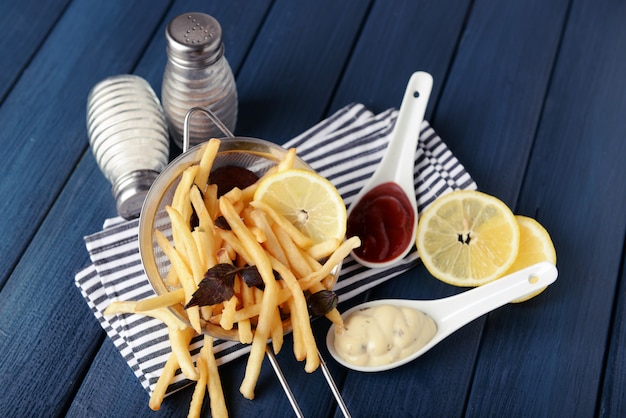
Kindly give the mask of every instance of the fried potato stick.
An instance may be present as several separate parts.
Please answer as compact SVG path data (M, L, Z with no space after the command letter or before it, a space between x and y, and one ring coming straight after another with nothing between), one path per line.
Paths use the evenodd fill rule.
M297 327L303 341L306 354L306 358L305 371L310 373L316 370L320 365L320 361L314 336L313 336L307 304L303 291L294 275L290 269L275 258L271 258L272 266L282 277L291 293L294 302L291 314L292 325L294 329Z
M199 376L195 385L188 412L188 418L197 418L201 416L201 411L207 389L208 379L208 368L205 359L201 356L196 359L196 367L197 367Z
M180 242L174 242L176 249L181 243L187 250L186 257L193 276L194 283L197 285L202 279L206 270L204 269L197 249L196 242L193 237L188 224L182 214L174 208L166 205L166 210L171 220L173 230L177 231Z
M217 219L219 211L218 200L217 194L218 190L217 184L208 184L205 190L203 197L204 203L210 215L210 219Z
M189 198L189 192L199 168L198 166L191 166L186 168L182 174L181 179L175 190L171 206L179 212L184 219L189 219L192 213L192 210ZM184 247L179 248L182 254L187 254ZM176 231L173 231L174 237L174 241L177 242Z
M296 148L293 148L293 147L288 149L286 154L282 160L279 163L277 167L277 172L285 171L285 170L293 168L294 166L295 161L296 157Z
M168 271L168 272L164 281L165 285L171 287L179 287L180 283L176 274L175 269L171 268Z
M139 301L137 302L136 307L136 312L141 312L153 310L159 308L166 307L174 305L178 303L184 303L185 297L184 289L180 288L163 294Z
M179 364L176 356L170 353L162 372L158 379L149 401L149 407L154 411L158 411L160 408L166 393L167 389L174 378L175 374L179 367Z
M154 234L158 244L169 259L172 267L175 269L183 287L185 294L185 301L190 300L197 287L193 278L191 271L181 256L161 231L155 229ZM190 322L193 328L199 333L201 333L200 316L198 307L194 306L186 310Z
M239 217L232 204L228 199L219 199L220 211L226 219L232 230L248 251L262 278L265 286L256 331L254 335L244 377L239 390L245 398L254 399L254 390L265 354L265 348L271 332L271 322L277 305L278 287L268 255Z
M201 159L198 165L199 169L195 177L195 184L199 187L201 191L205 191L208 181L213 164L221 143L220 139L212 138L207 142L205 144Z
M251 323L250 319L244 319L237 322L238 326L238 333L240 342L245 344L249 344L252 342L253 338ZM241 288L241 307L244 308L251 305L255 303L254 294L254 289L242 283ZM236 311L233 316L233 322L236 314Z
M223 390L217 364L212 347L213 347L213 338L205 334L204 337L204 345L200 352L200 356L206 361L208 374L208 380L207 387L209 395L212 417L217 418L222 418L228 416Z
M288 259L284 251L265 214L262 210L256 209L250 212L250 219L256 227L264 232L266 239L263 244L266 249L271 255L279 260L282 264L288 265Z
M273 222L281 226L281 228L287 232L298 246L304 249L307 249L313 245L312 239L303 233L286 218L264 202L255 200L249 203L250 205L258 209L262 209Z
M204 265L203 264L204 271L216 264L217 243L214 231L215 225L213 220L203 200L199 189L194 185L190 192L190 199L193 207L198 217L199 223L198 228L196 228L197 234L196 244L198 251L198 255L203 259Z
M292 271L299 277L304 277L313 272L313 270L289 234L277 224L272 225L272 229L280 245L287 257L287 261L286 265L290 266Z
M195 335L195 331L191 327L186 327L183 329L176 329L168 326L168 331L172 353L176 356L179 366L185 377L191 380L197 380L199 376L192 359L189 349L189 345L191 338Z
M294 320L292 317L292 328L293 350L294 356L298 361L302 361L306 359L306 349L304 343L304 339L301 332L299 327L293 325ZM290 297L286 302L291 313L296 309L294 299Z
M136 308L139 302L135 301L114 301L107 307L103 313L105 316L117 314L140 314L161 320L164 323L170 328L182 329L187 326L181 321L168 309L164 307L144 311L140 311Z
M337 249L341 242L335 238L330 238L329 240L323 241L308 248L307 252L312 258L316 260L320 260L329 256L334 251Z

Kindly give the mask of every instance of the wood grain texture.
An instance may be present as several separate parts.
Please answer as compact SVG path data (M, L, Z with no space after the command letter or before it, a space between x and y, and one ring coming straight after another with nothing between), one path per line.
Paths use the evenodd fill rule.
M88 1L77 1L69 7L0 109L0 145L3 151L0 155L0 166L11 176L6 176L0 184L0 195L14 197L0 200L0 208L5 220L0 227L0 251L3 255L3 262L0 266L0 287L4 281L53 203L83 152L88 148L85 117L88 91L101 79L112 74L128 72L145 46L166 4L149 2L118 3L114 5L94 4ZM24 216L24 209L28 207L28 216Z
M465 162L481 190L497 196L513 207L523 178L526 159L530 152L539 121L568 8L568 1L560 0L547 5L542 1L522 1L506 2L478 1L474 3L438 108L434 118L435 125L459 160Z
M353 416L623 416L626 411L625 313L626 157L626 53L626 6L618 0L493 1L375 0L336 2L151 0L125 1L55 0L42 5L28 1L0 4L0 23L10 29L0 43L0 165L3 169L0 184L0 378L0 416L105 416L172 417L186 415L192 391L186 389L168 397L158 413L148 409L148 396L111 341L104 334L73 282L75 273L89 262L82 237L100 229L104 220L116 214L110 189L88 149L84 109L89 89L107 75L132 72L145 77L159 94L165 59L164 26L179 13L198 10L214 15L223 26L227 57L237 77L241 107L237 133L283 142L350 102L363 102L375 112L398 106L409 76L416 70L430 71L436 80L426 117L485 192L495 194L522 214L536 217L549 230L556 245L560 278L543 294L527 303L505 306L461 329L424 356L397 370L373 374L350 372L332 360L323 344L329 322L316 319L312 329ZM254 402L244 399L238 391L245 369L245 357L219 368L231 416L294 416L268 362L264 362ZM307 375L291 353L291 336L277 358L306 416L341 416L320 371ZM465 291L440 283L420 266L340 306L343 310L362 300L396 297L434 299ZM28 16L38 23L27 32L19 32ZM202 416L211 415L206 401Z
M66 203L55 205L49 212L45 222L41 225L36 236L16 267L0 294L0 345L4 354L0 366L0 380L12 383L4 385L0 403L0 411L9 411L16 416L46 416L62 414L73 397L103 338L103 331L75 286L73 278L79 266L86 266L89 260L78 233L93 228L99 228L103 218L112 207L106 196L95 191L107 180L98 181L94 163L91 170L86 175L92 177L92 181L85 183L77 182L64 190L59 200Z
M367 2L337 2L330 0L302 3L279 0L274 5L258 35L256 42L248 55L244 66L239 73L237 79L240 102L240 121L236 130L237 135L258 137L281 144L302 132L322 119L362 23L368 6Z
M604 417L619 416L623 414L626 409L626 400L624 396L626 392L626 268L622 260L620 283L615 296L616 306L613 317L613 325L608 345L609 353L604 367L605 373L603 377L603 381L597 415ZM624 260L624 253L621 258Z
M626 152L624 116L626 109L626 78L626 58L622 52L626 41L626 28L623 23L626 7L620 2L604 1L600 2L574 2L558 55L543 114L517 208L519 212L535 216L551 231L556 246L560 278L546 294L524 307L510 308L521 313L491 320L480 356L469 406L472 416L482 416L507 412L512 415L591 416L597 412L597 395L601 392L606 345L611 331L613 304L616 299L626 225L626 196L624 189ZM625 369L621 366L609 372L609 386L623 383ZM521 388L514 398L506 388L511 385ZM618 339L624 327L617 321L615 332ZM515 364L516 374L499 372L511 369ZM623 305L623 293L617 299ZM492 388L488 394L480 388Z
M372 6L345 71L332 101L331 113L351 102L363 103L376 112L399 107L408 81L414 71L426 71L433 75L434 83L425 118L429 120L437 104L450 67L453 61L455 52L470 6L470 1L409 1L382 2L376 1ZM436 39L436 47L432 46Z
M56 0L44 2L27 0L18 2L1 2L0 7L0 28L14 28L10 30L5 30L0 38L0 57L4 57L0 62L0 104L19 77L31 58L37 53L40 46L46 38L51 28L56 24L57 20L63 13L65 8L69 2L68 0Z

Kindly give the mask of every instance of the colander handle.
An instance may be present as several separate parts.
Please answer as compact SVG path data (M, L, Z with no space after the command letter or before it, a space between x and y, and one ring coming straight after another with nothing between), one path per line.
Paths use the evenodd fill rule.
M196 111L203 111L209 118L222 132L227 137L233 137L233 134L221 121L211 110L205 107L193 107L187 112L184 120L183 133L183 147L182 151L185 152L189 149L189 121L192 114Z

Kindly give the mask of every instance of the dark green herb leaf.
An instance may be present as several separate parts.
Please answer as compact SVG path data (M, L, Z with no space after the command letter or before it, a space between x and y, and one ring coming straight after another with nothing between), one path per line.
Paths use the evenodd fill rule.
M186 309L193 306L210 306L230 299L234 294L234 277L238 270L236 267L226 263L220 263L209 269L200 283L198 288L184 308Z
M262 278L256 266L248 266L241 269L240 274L242 278L248 287L256 287L262 290L264 289L264 283Z
M246 284L250 287L256 287L264 291L264 283L262 278L256 266L247 266L242 268L238 271ZM282 280L282 277L274 270L273 272L276 280Z
M259 178L255 173L243 167L231 165L224 166L215 168L210 174L209 181L210 184L216 184L218 188L218 197L220 197L231 190L236 187L243 190L250 185L255 183Z
M225 230L231 230L231 228L227 221L223 216L219 216L215 221L215 225L219 228Z
M338 302L338 297L336 293L332 291L328 290L322 290L312 294L308 293L306 297L307 301L307 304L310 315L314 316L322 316L326 314L336 307Z

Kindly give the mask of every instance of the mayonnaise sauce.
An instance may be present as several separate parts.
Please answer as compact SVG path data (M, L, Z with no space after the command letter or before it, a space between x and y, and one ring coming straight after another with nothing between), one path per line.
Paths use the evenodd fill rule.
M434 320L422 312L408 307L401 307L389 305L380 305L355 311L345 319L343 328L336 328L334 343L334 348L342 359L355 366L378 366L390 364L400 360L416 352L430 341L436 333L437 328Z

